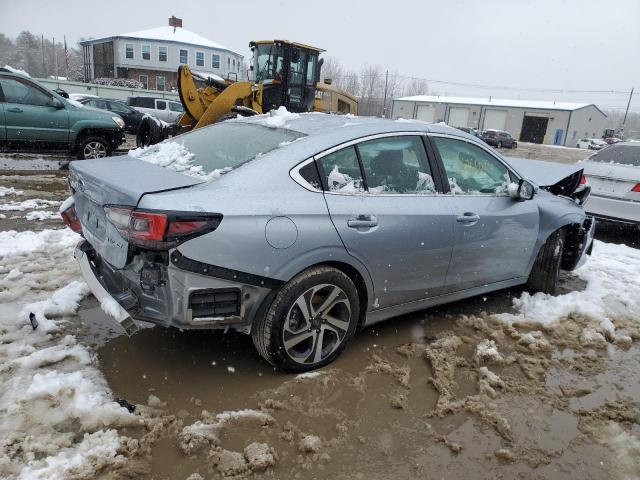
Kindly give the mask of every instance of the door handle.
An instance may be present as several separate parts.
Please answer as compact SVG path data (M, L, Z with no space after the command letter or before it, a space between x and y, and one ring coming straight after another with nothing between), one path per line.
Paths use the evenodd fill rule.
M357 217L348 219L347 223L349 228L370 228L378 226L378 221L376 217L372 215L358 215Z
M480 220L480 216L478 214L471 212L466 212L462 215L456 218L457 222L470 225L470 224L474 224L476 223Z
M8 108L7 111L15 113L21 113L24 111L21 108L17 107L10 107L12 108Z

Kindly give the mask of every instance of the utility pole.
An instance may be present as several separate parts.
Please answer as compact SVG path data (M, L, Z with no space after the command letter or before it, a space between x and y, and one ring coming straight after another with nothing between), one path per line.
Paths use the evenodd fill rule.
M41 42L42 60L43 76L48 76L46 71L45 60L45 55L44 40L44 36L45 35L41 34Z
M629 97L625 113L624 118L622 124L622 130L624 130L630 106L630 105L634 91L634 89L632 86Z
M55 37L53 37L53 43L54 63L54 74L57 80L58 74L58 69L57 54L56 50Z
M385 83L384 95L383 100L383 118L386 118L386 101L387 97L388 81L388 70L386 70Z

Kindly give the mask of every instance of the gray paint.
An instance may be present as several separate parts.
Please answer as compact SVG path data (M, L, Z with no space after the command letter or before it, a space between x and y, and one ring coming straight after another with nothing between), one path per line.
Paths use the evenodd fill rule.
M184 256L197 261L280 280L287 281L310 266L321 263L342 262L357 270L365 281L369 323L431 304L525 282L539 248L551 232L564 225L583 223L585 212L570 199L554 196L541 189L533 200L523 201L492 195L462 196L447 195L338 195L314 191L299 184L291 177L290 170L302 162L329 149L354 140L389 132L428 135L447 135L468 141L490 152L511 168L508 162L470 135L443 125L361 118L347 122L343 117L323 114L306 114L286 125L308 135L229 172L216 181L155 193L143 193L137 208L165 210L220 212L225 216L217 230L185 242L177 248ZM72 167L72 173L104 171L106 189L115 191L122 188L122 201L131 201L145 190L158 191L172 182L164 180L141 182L135 161L122 161L107 173L112 158ZM175 291L182 292L189 285L219 284L196 274L182 272ZM379 225L363 229L348 228L345 221L360 214L374 214ZM478 213L478 222L461 224L457 217L466 212ZM167 179L185 178L185 183L198 182L167 170ZM252 123L264 121L264 116L233 121ZM273 220L285 217L296 226L295 242L289 221ZM271 235L269 224L274 221L281 223ZM173 318L172 323L186 326L186 320ZM245 311L244 321L251 323L250 313ZM248 286L237 284L245 292Z

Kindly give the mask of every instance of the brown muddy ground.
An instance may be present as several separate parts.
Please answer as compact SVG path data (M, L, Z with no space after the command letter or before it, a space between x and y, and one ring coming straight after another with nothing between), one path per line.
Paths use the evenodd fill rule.
M231 332L183 332L158 328L146 328L129 339L105 316L91 297L85 300L76 321L67 327L79 340L95 349L100 367L116 397L128 399L153 420L121 432L132 439L121 451L128 460L99 478L173 479L202 478L409 479L420 478L627 479L640 478L640 328L630 324L627 332L633 339L632 345L606 342L586 345L579 339L586 320L577 316L565 319L558 328L543 330L526 325L507 326L494 320L490 314L512 311L511 298L521 293L514 288L393 319L362 331L332 366L307 376L288 375L274 370L258 356L247 336ZM1 172L0 184L25 191L24 198L62 200L66 194L65 172ZM0 229L36 230L61 226L59 220L27 221L22 211L0 220ZM638 230L605 226L597 233L601 239L638 246ZM500 356L477 356L477 345L493 340ZM563 291L581 289L585 286L572 274L563 275ZM219 416L224 411L246 412Z

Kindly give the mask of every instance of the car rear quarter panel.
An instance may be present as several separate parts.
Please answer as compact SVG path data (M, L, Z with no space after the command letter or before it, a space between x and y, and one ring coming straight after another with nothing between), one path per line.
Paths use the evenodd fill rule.
M359 272L367 285L368 293L372 292L371 280L366 268L346 251L329 216L327 206L322 193L308 191L290 178L287 163L262 165L258 162L251 162L210 183L186 189L143 196L138 207L154 209L215 212L223 214L223 220L215 231L188 241L178 247L179 251L188 258L209 264L280 280L287 281L310 266L328 262L340 262L348 264Z

